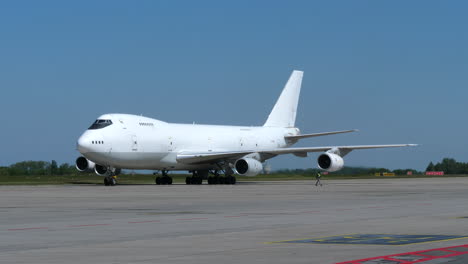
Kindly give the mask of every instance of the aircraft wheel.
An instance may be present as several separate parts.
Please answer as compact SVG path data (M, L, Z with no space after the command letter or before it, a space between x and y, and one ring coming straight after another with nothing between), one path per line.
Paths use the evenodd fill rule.
M186 179L186 181L185 181L187 185L190 185L192 181L191 179L192 177L187 176Z
M216 177L214 177L210 176L209 178L208 176L208 184L213 185L211 184L216 184Z
M236 182L236 178L233 176L229 176L230 180L229 179L229 184L234 185Z
M109 185L111 186L115 186L117 183L115 178L111 177L109 180Z
M191 184L196 185L200 184L199 183L198 177L191 177L191 182L190 180Z
M110 185L109 181L107 177L105 177L104 180L104 184L105 186L109 186Z
M169 177L162 177L161 180L161 184L164 185L168 184L168 179L167 178Z
M211 184L215 185L219 183L219 176L214 176L213 178L212 176L211 183Z
M168 177L167 182L167 184L172 185L173 181L172 177Z
M218 178L218 184L225 184L226 180L226 178L221 176Z
M156 177L155 182L158 186L159 185L161 184L161 177L157 176L159 177Z

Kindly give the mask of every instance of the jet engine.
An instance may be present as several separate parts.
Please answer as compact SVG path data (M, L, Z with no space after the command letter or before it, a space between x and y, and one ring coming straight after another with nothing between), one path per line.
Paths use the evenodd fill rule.
M82 172L86 172L93 171L95 167L95 163L89 160L82 156L81 156L76 159L76 167L78 171Z
M106 176L108 171L108 167L96 164L94 170L97 175L102 176Z
M340 170L344 167L344 161L342 157L336 154L330 153L322 153L318 158L318 164L319 168L325 170L329 172L334 172Z
M94 170L97 175L102 176L108 176L109 172L112 172L111 175L118 175L121 173L121 169L119 168L110 168L106 166L96 164Z
M263 169L263 166L261 162L255 159L249 158L241 158L235 162L235 169L239 175L246 176L255 176L259 174Z

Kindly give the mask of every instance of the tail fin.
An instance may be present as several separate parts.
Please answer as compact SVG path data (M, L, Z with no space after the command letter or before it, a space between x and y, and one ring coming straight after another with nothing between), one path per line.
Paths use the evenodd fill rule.
M264 125L266 127L294 127L295 123L297 108L303 75L303 71L294 70L291 75L282 92L276 103L273 108L267 120Z

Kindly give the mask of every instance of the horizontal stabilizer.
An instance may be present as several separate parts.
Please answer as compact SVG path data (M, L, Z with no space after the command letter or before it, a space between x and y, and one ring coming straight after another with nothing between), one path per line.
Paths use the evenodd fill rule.
M308 134L304 134L293 136L285 136L285 139L289 140L294 141L305 138L315 137L331 135L337 134L355 132L359 130L355 129L353 130L338 131L326 132L316 133Z

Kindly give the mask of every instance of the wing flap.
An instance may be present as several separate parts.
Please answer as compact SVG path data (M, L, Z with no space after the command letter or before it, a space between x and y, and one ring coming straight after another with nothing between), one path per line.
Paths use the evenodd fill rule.
M254 150L234 152L200 152L196 153L192 152L182 152L177 155L177 161L182 163L191 164L213 163L221 161L234 160L238 159L246 155L253 153L265 154L268 155L273 156L285 154L293 154L300 157L306 157L308 152L323 152L335 149L340 150L343 156L347 154L353 150L364 149L389 148L402 147L409 147L418 146L415 144L392 144L390 145L366 145L344 146L335 146L313 147L285 148L258 150Z
M305 157L310 152L323 152L335 149L341 153L341 156L344 156L353 150L366 149L388 148L403 147L407 147L418 146L415 144L392 144L388 145L365 145L343 146L336 146L314 147L290 148L278 149L259 152L262 153L267 153L275 155L288 154L293 154L300 157Z

